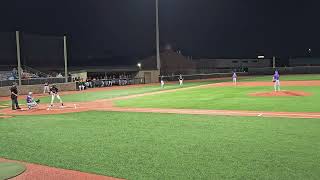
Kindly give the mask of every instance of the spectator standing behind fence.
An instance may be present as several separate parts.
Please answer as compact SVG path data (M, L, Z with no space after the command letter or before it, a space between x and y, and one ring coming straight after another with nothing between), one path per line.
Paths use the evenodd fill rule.
M50 83L46 82L45 81L43 94L51 92L50 91L49 84Z
M14 79L17 79L17 76L18 72L16 68L13 68L12 73L12 77L14 77Z
M12 110L21 109L19 106L18 101L18 90L16 84L17 83L13 83L12 87L10 89L11 94L12 106Z
M81 91L85 90L85 82L81 79L79 82L79 90Z
M63 77L61 73L60 73L55 77L59 78L63 78Z

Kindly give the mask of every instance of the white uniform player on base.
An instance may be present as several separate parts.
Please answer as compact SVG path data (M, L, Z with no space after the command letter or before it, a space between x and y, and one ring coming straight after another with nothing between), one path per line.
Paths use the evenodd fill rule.
M164 82L164 76L161 76L161 81L160 79L161 87L162 88L164 88L165 83Z
M60 102L61 104L61 109L62 107L63 109L64 105L61 98L60 97L58 93L59 91L57 87L55 86L57 85L52 85L52 87L50 89L51 99L51 103L48 109L51 109L49 108L53 107L53 103L56 97Z
M184 80L181 74L179 76L179 85L182 86L183 86L183 82Z
M43 93L44 95L47 91L49 93L50 92L49 83L47 81L44 85L44 89Z
M236 87L237 83L237 74L234 72L232 76L233 82L233 83Z

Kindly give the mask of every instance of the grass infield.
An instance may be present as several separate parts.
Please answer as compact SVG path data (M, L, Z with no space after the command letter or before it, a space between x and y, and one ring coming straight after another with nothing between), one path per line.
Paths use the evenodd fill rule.
M62 100L65 102L84 102L93 101L101 99L108 99L118 97L145 93L159 91L173 89L174 89L197 86L214 83L223 82L228 81L226 80L206 80L208 81L196 82L188 82L182 87L179 86L177 82L175 82L165 85L165 87L163 90L160 86L149 86L135 87L133 88L127 85L128 89L102 91L92 92L90 92L78 93L65 95L61 95ZM43 103L50 103L51 99L51 96L47 95L49 96L40 98L42 104ZM19 95L19 103L24 104L26 100L25 99L26 96L21 95L20 97ZM0 106L2 106L6 104L11 104L11 101L2 101L1 103L0 101Z
M311 96L298 97L294 96L286 97L256 97L248 95L251 93L273 91L273 87L213 87L209 88L188 89L181 91L173 92L141 97L125 100L116 101L116 106L127 107L160 108L170 108L193 109L203 109L226 110L247 110L260 111L305 112L319 112L319 107L318 103L320 100L320 96L319 87L282 87L286 90L295 90L308 92L312 94Z

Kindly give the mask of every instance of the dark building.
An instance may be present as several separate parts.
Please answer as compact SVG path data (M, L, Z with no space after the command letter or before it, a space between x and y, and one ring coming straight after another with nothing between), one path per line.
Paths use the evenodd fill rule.
M192 60L187 58L180 53L181 52L176 52L172 50L165 50L160 54L161 62L161 73L162 75L181 74L186 74L195 72L196 68L195 64ZM152 56L141 61L141 66L142 70L155 70L157 69L156 60L156 56Z
M305 66L320 66L320 58L304 57L299 57L297 58L291 58L289 59L289 63L290 67Z

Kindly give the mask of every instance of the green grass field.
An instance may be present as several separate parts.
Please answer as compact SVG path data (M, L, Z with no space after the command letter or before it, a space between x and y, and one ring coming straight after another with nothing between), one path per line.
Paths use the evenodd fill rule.
M42 115L18 116L7 119L0 119L0 157L74 170L128 179L231 179L291 179L320 179L320 119L301 119L279 118L191 115L146 113L108 112L91 111L87 112L56 115ZM282 87L286 90L302 90L314 94L307 97L250 97L247 93L271 91L273 87L212 87L204 88L182 89L176 92L165 93L157 95L147 96L114 102L117 106L136 107L182 108L200 109L247 110L303 112L320 112L318 105L320 98L319 87ZM62 96L64 102L84 102L163 90L157 86L146 86L148 87L131 88L120 90L115 90L66 95ZM300 75L298 76L282 76L282 80L320 80L320 75ZM270 75L256 78L247 77L242 81L270 81ZM184 87L188 87L217 82L210 81L198 83L186 83ZM177 84L167 85L164 90L180 88ZM49 97L41 99L43 103L48 103ZM0 102L0 104L8 104L8 102Z
M318 103L320 100L320 94L319 87L282 87L286 90L300 90L312 93L312 96L298 97L252 97L247 94L258 92L265 92L272 91L274 87L211 87L209 88L188 89L180 91L148 96L125 100L116 101L116 106L127 107L136 107L159 108L171 108L194 109L204 109L227 110L244 110L267 111L301 112L319 112L319 107Z
M87 112L63 115L17 117L10 119L0 119L0 157L15 159L57 167L82 171L130 179L292 179L320 179L319 157L320 147L319 119L299 119L242 117L204 116L140 113Z
M93 101L101 99L108 99L118 97L131 95L140 94L165 90L182 88L176 83L172 84L167 84L163 90L160 86L146 86L130 88L128 85L128 89L123 89L102 91L92 92L78 93L65 95L61 96L64 102L84 102ZM214 83L223 82L227 80L206 80L208 81L196 82L192 82L186 83L183 87L183 88L196 86ZM50 103L52 97L49 96L40 98L41 102L44 103ZM20 103L25 103L25 99L24 96L20 96L19 99ZM0 102L0 106L4 104L11 104L10 100L4 102Z

